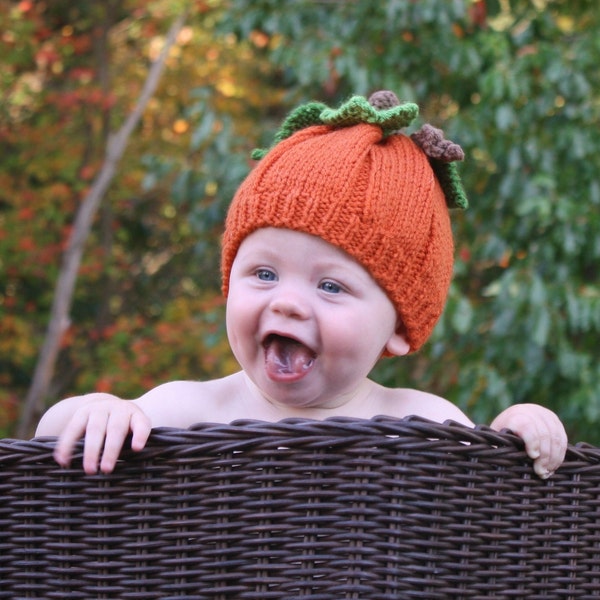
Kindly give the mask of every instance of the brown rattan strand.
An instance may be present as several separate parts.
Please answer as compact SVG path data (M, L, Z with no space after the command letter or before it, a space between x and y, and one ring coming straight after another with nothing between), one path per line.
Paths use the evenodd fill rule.
M565 464L549 481L537 479L517 437L483 428L472 429L451 423L441 425L418 419L399 420L382 417L371 420L340 418L323 421L288 420L277 423L241 421L228 425L200 424L189 430L156 429L144 451L136 454L126 451L113 474L85 476L81 468L81 446L71 469L58 468L52 458L54 439L0 440L0 598L212 599L393 599L580 599L600 597L600 450L589 446L570 446Z

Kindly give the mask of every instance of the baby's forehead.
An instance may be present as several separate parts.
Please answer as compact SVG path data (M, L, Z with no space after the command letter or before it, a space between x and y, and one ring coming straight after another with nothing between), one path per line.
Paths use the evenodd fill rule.
M362 267L360 263L350 254L341 247L317 235L297 229L267 226L256 229L244 238L240 245L236 258L242 252L246 252L250 249L261 249L270 250L282 256L293 249L305 249L307 253L306 258L321 256L325 254L333 256L337 256L341 259L350 261Z
M316 235L289 228L263 227L257 229L248 235L241 243L235 258L234 262L258 256L267 257L277 261L297 260L323 268L334 267L342 268L359 273L364 278L365 282L382 287L373 277L369 269L344 249Z

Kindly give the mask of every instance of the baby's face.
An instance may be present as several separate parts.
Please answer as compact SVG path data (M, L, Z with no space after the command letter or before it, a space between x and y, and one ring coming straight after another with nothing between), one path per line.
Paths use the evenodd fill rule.
M392 303L366 270L345 252L317 237L285 229L263 228L249 235L241 245L232 266L227 307L227 330L232 349L241 366L266 399L273 403L296 407L335 407L356 391L385 349L395 354L403 354L409 349L402 337L396 333L396 314Z

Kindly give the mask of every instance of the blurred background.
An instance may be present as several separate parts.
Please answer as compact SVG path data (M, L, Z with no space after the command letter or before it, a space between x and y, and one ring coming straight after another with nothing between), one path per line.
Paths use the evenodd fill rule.
M471 203L469 211L453 213L457 264L447 309L429 344L414 357L382 360L372 376L388 385L418 387L447 397L482 424L513 402L538 402L558 412L573 441L600 442L600 11L593 0L186 0L0 0L0 436L30 436L43 409L63 397L91 391L108 391L131 398L166 380L212 378L237 370L225 336L218 259L223 217L235 188L251 167L249 153L254 147L269 145L275 128L288 111L301 101L319 100L334 106L352 94L388 89L421 107L421 120L443 128L448 138L461 144L468 156L460 169Z

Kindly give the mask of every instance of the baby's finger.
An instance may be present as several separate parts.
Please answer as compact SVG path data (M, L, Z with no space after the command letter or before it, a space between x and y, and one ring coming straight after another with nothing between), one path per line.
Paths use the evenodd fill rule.
M549 448L547 456L547 468L552 473L558 469L564 460L566 453L568 442L567 434L561 421L555 415L551 414L546 418L546 437Z
M542 479L546 479L552 476L554 472L553 470L549 468L546 460L538 459L534 461L533 466L534 472Z
M140 411L133 414L131 420L131 425L132 437L131 446L134 451L139 451L144 448L151 432L151 423L149 418L145 414Z
M525 443L525 448L529 457L534 460L533 465L534 471L540 478L545 479L551 476L557 465L550 458L552 451L552 445L550 436L547 427L543 422L538 421L534 424L530 424L529 427L523 429L520 434Z
M104 411L97 411L89 414L85 437L83 467L86 474L93 474L97 473L100 456L104 445L108 418L108 412Z
M550 477L563 462L566 453L567 445L567 436L563 426L558 417L551 412L547 411L539 415L537 426L540 443L541 455L534 463L534 469L537 474L544 479Z
M509 429L523 440L527 454L532 459L537 459L544 456L544 452L547 451L547 447L543 444L543 436L540 430L538 419L532 419L525 413L520 411L520 406L518 405L511 411L510 421L506 424Z
M130 417L122 412L113 412L109 417L106 426L106 431L104 443L104 447L100 464L100 470L104 473L108 473L112 472L119 457L124 441L130 430Z
M58 438L53 455L57 463L66 469L70 464L74 447L77 441L82 438L85 433L87 425L88 417L87 411L80 411L74 414L68 425Z

